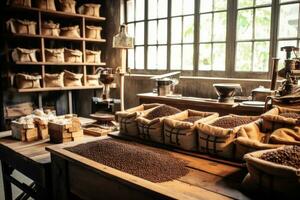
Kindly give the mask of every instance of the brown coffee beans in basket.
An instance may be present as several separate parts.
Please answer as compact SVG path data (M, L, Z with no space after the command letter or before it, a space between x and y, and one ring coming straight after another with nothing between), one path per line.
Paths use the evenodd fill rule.
M173 115L178 113L182 111L174 107L166 105L162 105L160 106L159 106L154 109L148 113L145 117L145 118L149 120L154 120L152 119L168 116Z
M227 116L229 117L224 117L217 120L213 123L210 125L223 128L233 128L242 125L250 123L256 120L256 119L252 117L248 117L242 116L243 117L235 116Z
M283 112L285 113L281 113L278 115L283 117L290 118L294 118L295 119L300 118L300 114L299 113L289 112Z
M183 120L185 122L189 122L194 123L194 122L199 120L203 118L202 116L191 116Z

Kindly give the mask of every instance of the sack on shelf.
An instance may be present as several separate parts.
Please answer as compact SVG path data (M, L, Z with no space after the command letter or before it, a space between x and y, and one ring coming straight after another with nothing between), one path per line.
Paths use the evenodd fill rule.
M99 40L101 39L101 35L102 27L92 26L86 26L86 38L93 39L99 39Z
M76 26L65 27L61 28L60 36L75 38L80 38L80 29L78 25L74 25Z
M31 0L8 0L7 3L7 5L16 6L31 7Z
M14 49L12 53L12 58L14 62L38 62L36 56L36 51L37 53L38 49L30 49L20 48L18 47Z
M39 75L30 75L21 73L17 73L15 77L16 83L17 88L20 89L25 89L36 88L40 88L40 81L42 77Z
M65 62L70 63L82 63L82 52L80 50L76 50L70 49L65 48L64 54L65 60Z
M101 51L98 51L86 50L86 62L89 63L101 63Z
M60 6L60 11L67 12L67 13L71 13L75 14L76 12L75 8L76 2L77 1L71 0L59 0Z
M57 74L50 74L46 73L45 76L45 81L46 87L64 87L64 72Z
M82 82L81 80L83 76L83 74L78 74L70 72L71 71L64 70L64 84L66 87L81 86L82 86Z
M45 48L45 58L46 62L61 63L65 62L64 61L64 48L53 49L49 49Z
M95 74L93 75L86 75L86 80L87 82L86 81L87 86L99 86L99 80L100 74Z
M14 19L12 18L7 21L6 20L6 24L7 30L14 34L27 34L36 35L36 27L37 23L33 21L25 20Z
M80 6L78 10L80 14L92 16L97 17L101 16L100 15L100 9L101 5L99 4L85 4L81 6Z
M38 6L36 7L40 9L51 10L56 11L55 1L53 0L37 0L36 5Z
M197 134L196 127L198 123L203 122L208 122L218 117L219 115L218 113L204 112L192 110L189 109L175 115L171 118L167 117L164 121L164 132L165 144L177 147L185 150L192 151L197 150Z
M50 22L43 22L41 32L42 35L47 36L59 36L60 32L60 25L59 23L55 23L52 21L48 21Z

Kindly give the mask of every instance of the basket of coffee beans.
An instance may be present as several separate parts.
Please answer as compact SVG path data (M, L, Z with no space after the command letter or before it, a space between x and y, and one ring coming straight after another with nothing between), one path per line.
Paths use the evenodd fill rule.
M143 104L136 107L131 108L124 111L121 111L116 113L120 127L120 133L123 134L133 136L138 136L138 127L137 125L136 118L140 116L145 115L149 112L154 108L162 104L152 103L154 104Z
M157 107L156 107L146 114L137 118L138 127L139 131L139 137L145 140L149 140L154 142L163 143L164 143L163 124L163 120L167 117L171 118L174 117L172 116L181 112L182 111L174 107L166 105L161 105Z
M276 107L267 112L261 116L263 123L262 127L264 132L272 132L280 128L292 128L300 125L300 109L293 109L282 107Z
M193 110L186 110L175 115L171 118L167 117L164 121L164 138L165 144L178 147L179 148L190 151L197 151L197 140L196 125L201 122L208 122L218 117L219 115L218 113L206 112L197 111Z
M223 158L232 159L234 158L234 146L233 142L236 137L237 132L241 126L251 123L259 119L259 117L255 116L248 116L230 115L217 118L209 123L200 123L197 125L198 139L198 150L203 153L206 153L219 156Z
M243 182L243 186L247 189L255 190L261 194L262 191L265 192L268 197L276 197L276 199L299 199L300 195L300 153L300 146L285 146L280 148L272 150L267 150L259 151L251 153L245 155L245 159L247 163L247 166L249 174L246 177Z

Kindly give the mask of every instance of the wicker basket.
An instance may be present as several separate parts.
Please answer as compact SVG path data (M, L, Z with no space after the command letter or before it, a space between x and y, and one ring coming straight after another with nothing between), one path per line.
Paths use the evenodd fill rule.
M80 6L78 10L80 14L88 15L90 16L99 17L100 15L100 9L101 5L99 4L85 4L81 6Z
M36 53L39 50L37 49L27 49L21 48L17 47L19 48L15 48L12 53L12 58L14 62L37 62Z
M76 12L75 8L76 2L77 1L71 0L59 0L60 5L59 8L60 6L60 11L67 12L67 13L71 13L75 14Z
M81 63L82 61L82 52L79 50L67 49L65 48L64 54L65 58L65 62L70 63Z
M101 63L101 51L98 51L86 50L86 62L89 63Z
M52 49L47 49L46 47L45 52L45 58L46 62L61 63L65 62L64 61L64 48Z
M76 26L65 27L61 28L60 36L75 38L80 38L80 29L78 25L74 25Z
M46 87L64 87L64 72L57 74L50 74L46 73L45 76L45 81Z
M102 27L92 26L86 26L86 38L92 39L96 39L100 40L101 39L101 35Z
M32 7L31 6L31 0L8 0L7 3L8 5L15 6Z
M99 86L99 80L100 74L95 74L93 75L86 75L86 77L87 83L86 81L87 86Z
M51 10L56 11L55 1L53 0L37 0L36 5L38 6L36 7L40 9Z
M42 25L41 34L47 36L59 36L60 32L60 24L58 23L56 24L52 22L54 21L50 21L48 22L44 22Z
M25 20L13 19L13 18L6 21L7 30L14 34L27 34L36 35L36 25L37 23L33 21Z
M66 70L64 70L65 74L64 72L64 85L68 87L81 86L82 86L82 84L81 80L83 76L83 74L76 74Z
M19 73L15 75L16 85L19 90L20 89L25 89L36 88L40 88L40 82L41 76L39 75L31 75Z

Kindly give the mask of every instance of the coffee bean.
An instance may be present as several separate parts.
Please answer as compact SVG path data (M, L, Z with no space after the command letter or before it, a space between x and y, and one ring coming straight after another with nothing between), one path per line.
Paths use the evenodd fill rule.
M233 128L242 125L250 123L256 120L258 118L253 117L239 116L227 116L229 117L224 117L217 120L213 123L210 125L223 128Z
M204 117L198 116L191 116L181 121L188 122L194 123L194 122L199 120L203 118Z
M153 120L153 119L167 116L173 115L178 113L182 111L174 107L166 105L162 105L160 106L159 106L155 108L151 111L145 116L146 119Z
M283 117L290 118L294 118L295 119L300 118L300 114L299 113L291 112L283 112L285 113L281 113L278 115Z
M173 157L170 153L156 148L150 147L133 142L123 141L115 139L104 139L97 141L79 145L70 148L66 148L67 150L108 166L119 170L142 178L154 182L164 182L173 180L186 175L188 173L188 169L185 167L186 163L180 159Z

